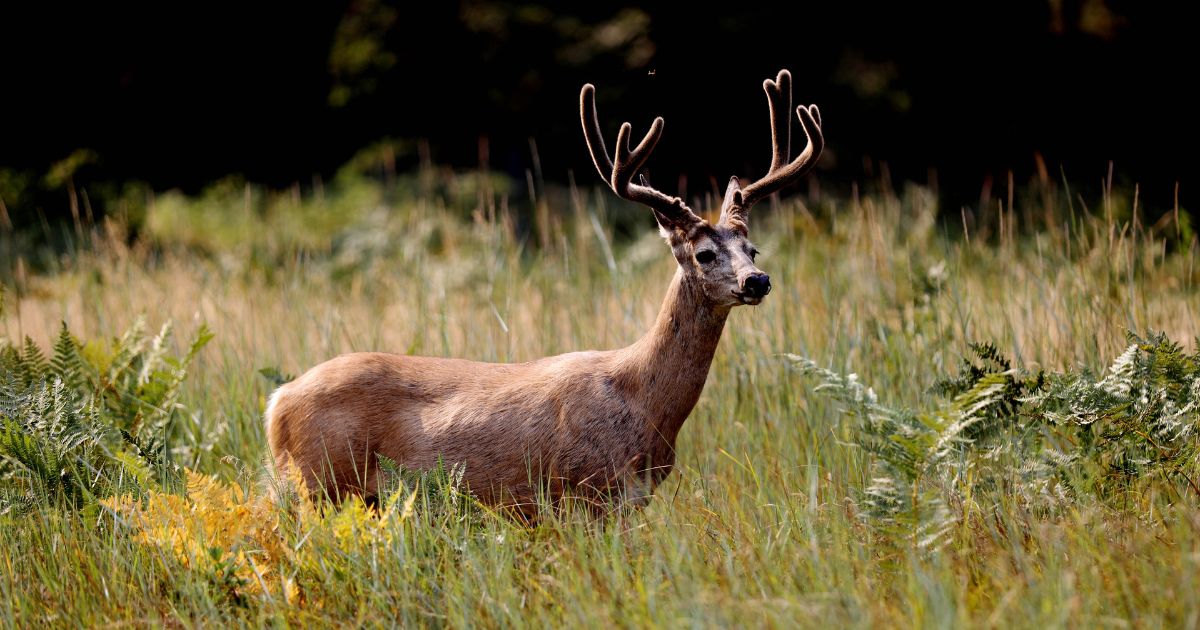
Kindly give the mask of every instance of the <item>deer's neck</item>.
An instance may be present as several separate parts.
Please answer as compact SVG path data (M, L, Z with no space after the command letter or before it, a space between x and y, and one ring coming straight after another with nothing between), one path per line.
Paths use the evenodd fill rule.
M715 308L705 299L701 288L677 271L671 283L661 309L651 330L637 342L621 351L616 377L629 401L645 414L649 423L648 436L662 441L661 446L673 450L677 433L695 405L703 389L729 311L728 307Z

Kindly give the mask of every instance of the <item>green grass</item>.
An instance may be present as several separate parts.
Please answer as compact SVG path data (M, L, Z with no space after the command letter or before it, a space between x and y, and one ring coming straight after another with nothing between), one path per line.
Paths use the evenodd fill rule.
M1047 187L1014 207L944 227L925 190L762 205L751 232L776 289L762 307L737 309L730 320L699 404L679 435L677 466L647 508L597 524L567 513L530 530L476 510L447 510L436 497L419 500L408 518L292 518L281 511L278 534L294 552L271 559L270 572L295 582L295 596L247 587L202 559L143 542L137 533L155 524L116 519L109 509L66 510L51 497L29 510L0 517L0 624L9 626L349 624L423 626L835 626L1196 627L1200 614L1200 503L1194 495L1157 492L1126 502L1080 500L1052 511L967 479L958 490L970 500L948 504L957 522L943 545L922 546L911 530L878 527L864 509L862 492L872 481L874 462L858 444L858 425L784 356L797 353L841 373L855 373L892 406L921 410L937 404L930 387L956 370L971 341L990 341L1026 369L1103 371L1127 346L1125 331L1158 330L1187 345L1200 330L1200 255L1195 240L1172 222L1146 228L1125 200L1110 194L1091 212ZM172 320L182 345L206 324L216 336L194 359L179 395L183 420L174 428L188 467L261 493L262 407L272 385L260 368L295 374L339 353L366 349L505 362L633 342L652 322L675 264L643 211L582 190L551 194L528 207L509 206L485 177L461 185L427 174L384 184L350 179L314 195L267 195L254 188L220 188L197 200L171 195L146 202L141 234L132 240L115 224L96 230L92 245L34 275L26 261L9 260L2 334L17 343L27 335L48 349L64 321L82 339L112 339L144 316L151 331ZM203 501L193 501L186 518L214 518ZM219 536L203 544L232 550Z

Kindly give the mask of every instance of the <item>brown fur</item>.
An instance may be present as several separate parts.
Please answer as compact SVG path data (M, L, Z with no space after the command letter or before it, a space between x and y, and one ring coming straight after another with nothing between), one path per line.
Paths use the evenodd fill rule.
M576 352L518 364L501 364L377 353L345 354L315 367L273 393L266 412L267 436L277 467L296 465L311 488L323 488L336 497L352 494L374 495L378 487L378 453L409 469L428 469L441 460L464 466L464 482L484 503L517 507L527 514L540 491L557 500L569 488L584 497L642 499L673 469L677 434L700 396L728 314L735 305L760 303L765 293L748 292L745 281L752 276L767 277L753 264L754 248L747 239L748 205L744 205L735 178L725 199L737 207L718 226L710 225L681 203L649 187L629 184L658 138L649 136L631 153L628 148L628 126L622 128L615 167L604 150L588 85L583 94L584 127L598 170L613 169L609 183L617 193L652 206L679 266L652 330L634 344L620 350ZM661 118L654 127L661 134Z
M383 454L407 468L430 468L442 457L448 463L464 464L466 485L486 503L530 504L536 497L539 476L553 496L564 487L609 494L646 473L655 481L665 477L674 463L674 437L699 397L729 308L712 309L679 273L652 331L631 347L608 352L576 352L518 364L500 364L376 353L348 354L323 363L278 390L268 413L268 439L282 466L290 455L312 487L325 487L337 495L375 492L377 469L374 453Z

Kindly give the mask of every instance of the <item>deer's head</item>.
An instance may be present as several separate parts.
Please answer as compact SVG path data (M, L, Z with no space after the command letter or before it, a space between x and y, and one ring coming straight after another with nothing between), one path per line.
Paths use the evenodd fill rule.
M637 175L662 135L665 120L657 117L643 140L632 150L629 145L631 125L625 122L618 133L615 159L610 157L604 143L596 110L593 85L587 83L581 91L581 118L586 141L597 170L618 196L649 206L684 274L698 282L707 297L715 306L758 305L771 289L769 276L755 265L756 249L749 239L749 213L757 202L799 179L812 169L823 148L820 114L816 106L799 106L795 110L807 138L805 149L789 163L790 141L791 79L788 70L781 70L775 80L764 81L771 118L773 153L769 171L764 177L743 188L736 176L730 180L717 223L713 224L698 216L679 197L671 197L649 186L644 176Z

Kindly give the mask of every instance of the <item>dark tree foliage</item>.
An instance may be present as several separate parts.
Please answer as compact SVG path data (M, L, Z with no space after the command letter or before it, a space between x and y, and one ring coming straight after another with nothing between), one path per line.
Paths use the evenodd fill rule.
M433 160L467 169L483 162L522 181L535 164L529 138L535 139L546 179L589 175L576 112L579 86L589 81L602 86L600 106L615 124L627 118L642 126L656 114L667 117L666 139L650 168L668 182L685 174L691 195L706 192L731 174L760 175L769 157L762 80L784 66L795 73L797 101L821 104L830 143L818 176L830 184L886 179L935 183L949 213L980 202L982 189L1005 187L1010 168L1018 180L1066 177L1096 189L1114 160L1117 184L1140 183L1140 202L1150 210L1172 207L1177 181L1186 207L1196 169L1197 122L1180 90L1187 88L1190 32L1179 8L1117 0L997 2L944 4L741 2L703 13L674 3L605 4L476 0L424 3L344 0L326 3L95 3L70 7L8 3L0 9L4 140L0 148L0 192L15 223L35 223L39 207L49 216L68 216L67 187L87 188L93 201L130 180L193 191L230 172L277 187L327 177L363 147L383 137L427 140ZM418 163L418 142L395 165L402 170Z

